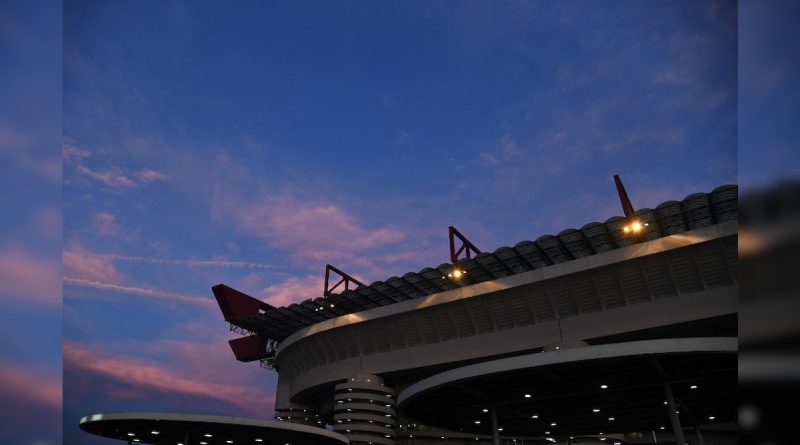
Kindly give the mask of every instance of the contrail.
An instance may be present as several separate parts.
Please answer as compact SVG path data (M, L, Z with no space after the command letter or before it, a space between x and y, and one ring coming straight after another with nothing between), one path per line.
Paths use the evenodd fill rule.
M214 307L214 301L209 298L153 289L113 284L94 281L71 277L63 277L63 282L80 286L114 291L123 293L141 295L157 298L176 300L208 307Z
M281 270L282 268L267 264L243 261L205 260L183 259L165 259L141 257L120 255L80 252L81 255L122 261L138 262L165 265L197 267L218 267L241 268L252 268L274 270Z

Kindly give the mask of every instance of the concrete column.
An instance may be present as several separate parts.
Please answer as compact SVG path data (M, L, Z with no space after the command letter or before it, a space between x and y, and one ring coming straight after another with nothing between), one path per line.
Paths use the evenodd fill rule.
M658 443L655 431L653 430L651 430L653 440L653 444L657 444Z
M494 445L500 445L500 440L499 436L497 414L496 406L492 404L491 408L491 424L493 437L493 441Z
M665 383L664 388L665 396L666 396L668 412L670 419L676 444L681 445L685 445L686 443L679 417L677 412L677 408L670 385L669 383Z
M376 445L394 445L397 432L396 391L379 376L366 374L352 375L345 382L336 384L333 405L334 421L333 430L346 436L352 442L370 442Z
M184 439L183 444L185 445L189 445L189 433L187 430L184 434Z

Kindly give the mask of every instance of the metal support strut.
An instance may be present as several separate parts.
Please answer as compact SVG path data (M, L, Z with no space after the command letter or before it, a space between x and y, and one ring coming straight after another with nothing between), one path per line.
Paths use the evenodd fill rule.
M351 276L328 263L325 270L324 289L323 295L326 297L330 296L337 287L344 283L344 290L349 290L350 283L353 283L357 286L365 286L365 285ZM331 287L329 285L329 279L331 270L342 278L337 283Z
M471 253L480 254L481 252L477 247L462 234L453 226L449 226L449 233L450 251L451 263L454 264L458 262L460 253L464 252L467 259L471 259ZM460 248L456 251L455 244L455 238L458 238L462 243Z

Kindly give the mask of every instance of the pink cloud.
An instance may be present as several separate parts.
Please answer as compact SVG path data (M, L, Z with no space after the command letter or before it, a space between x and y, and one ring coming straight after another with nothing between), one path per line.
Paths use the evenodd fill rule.
M136 182L131 179L118 168L113 168L101 171L99 170L93 170L80 164L77 168L79 172L96 180L112 188L117 189L133 188L137 185Z
M69 161L73 159L83 159L91 157L91 153L87 150L82 149L76 146L74 140L68 137L64 137L62 145L62 156L64 161Z
M367 228L343 208L329 203L313 201L301 201L288 194L278 196L271 195L254 202L243 202L235 197L227 196L215 202L215 210L226 217L232 217L240 228L266 241L270 246L285 250L289 253L292 260L301 263L313 262L321 263L352 258L359 254L381 247L398 243L405 238L404 231L391 227Z
M61 280L60 266L57 261L52 258L35 254L21 247L10 247L0 251L0 282L4 283L0 289L0 297L24 298L39 302L51 304L61 304Z
M292 303L296 303L311 298L321 297L323 293L324 279L322 273L315 275L310 275L303 277L290 277L282 282L271 285L263 289L262 294L262 298L268 303L275 306L284 306Z
M105 282L95 281L67 276L64 276L62 282L74 285L117 292L121 293L139 295L161 299L171 300L193 304L211 308L216 307L214 301L209 298L205 297L185 294L157 289L147 288L116 284Z
M67 340L64 344L64 367L97 373L144 390L155 390L167 393L192 395L225 401L242 407L251 412L263 413L274 401L247 382L236 385L228 382L239 380L230 378L229 373L220 373L216 367L210 366L223 358L219 357L209 356L209 350L201 346L178 342L162 343L163 354L179 361L188 360L183 371L177 370L167 364L154 362L128 355L116 355L92 346ZM114 393L118 397L136 397L136 392ZM235 363L232 357L228 356L224 360ZM197 370L210 369L206 374Z
M63 253L63 261L64 275L76 279L93 282L114 283L119 283L124 279L124 275L116 269L113 263L110 259L96 256L87 251L78 244L72 243Z
M95 233L105 236L113 236L119 233L121 226L118 224L114 215L108 212L99 212L92 216L92 227Z
M62 403L62 386L61 375L53 376L44 372L39 368L33 366L4 361L0 363L0 394L3 400L20 399L32 401L53 408L60 408Z
M158 181L163 181L168 179L167 175L161 172L155 170L149 169L144 169L136 173L136 175L142 182L147 183Z

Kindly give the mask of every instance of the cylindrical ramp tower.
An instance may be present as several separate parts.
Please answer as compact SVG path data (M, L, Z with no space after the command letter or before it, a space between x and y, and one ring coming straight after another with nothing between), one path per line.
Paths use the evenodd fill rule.
M358 375L351 377L344 382L336 385L334 400L334 419L333 430L346 436L350 440L350 444L373 444L394 445L396 422L396 394L394 389L385 384L382 378L374 375Z

